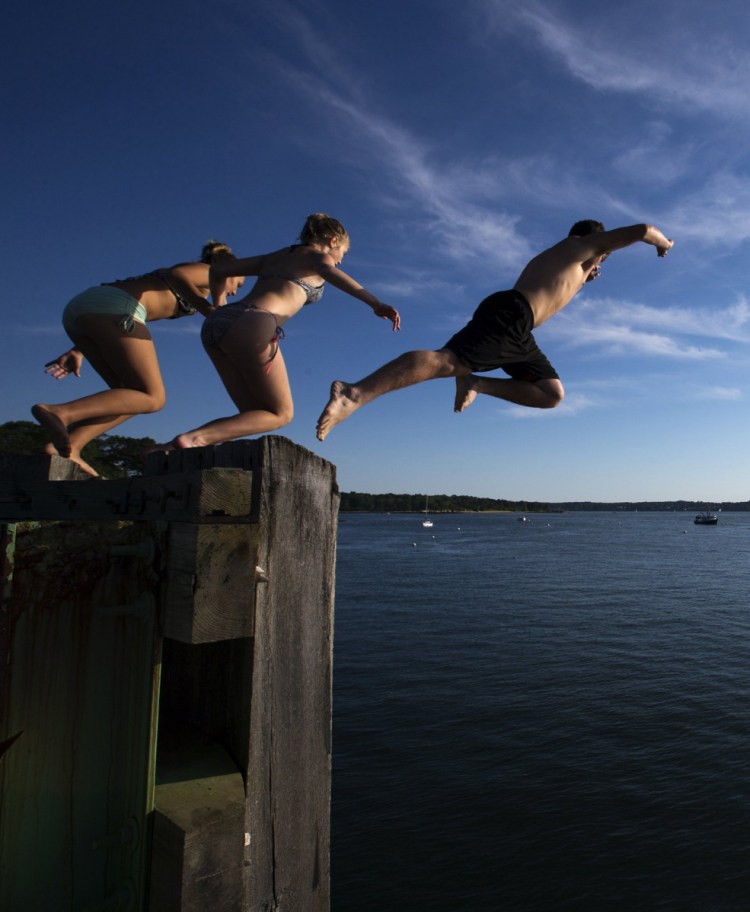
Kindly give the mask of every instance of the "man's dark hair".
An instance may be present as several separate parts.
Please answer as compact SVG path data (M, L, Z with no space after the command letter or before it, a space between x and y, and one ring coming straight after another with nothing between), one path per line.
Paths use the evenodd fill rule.
M569 231L569 237L574 236L580 237L595 233L599 233L605 231L605 227L601 222L594 220L582 220L575 223Z

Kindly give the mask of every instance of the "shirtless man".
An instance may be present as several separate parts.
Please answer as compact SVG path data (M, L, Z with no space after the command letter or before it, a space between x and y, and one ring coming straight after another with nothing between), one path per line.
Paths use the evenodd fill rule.
M385 393L436 378L456 377L455 412L463 412L480 393L532 408L553 408L563 401L564 388L555 370L536 344L531 332L567 305L584 284L599 277L601 265L610 253L640 241L654 246L659 257L665 256L674 243L657 228L645 223L606 231L600 221L586 220L573 224L568 237L538 255L529 262L511 290L498 292L483 300L467 325L437 351L426 350L407 352L356 383L333 381L328 404L317 422L317 438L322 441L334 427L364 405ZM474 374L502 368L511 379L479 377Z

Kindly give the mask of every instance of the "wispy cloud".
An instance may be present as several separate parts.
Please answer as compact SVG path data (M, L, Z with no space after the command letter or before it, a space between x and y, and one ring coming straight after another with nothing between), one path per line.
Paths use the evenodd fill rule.
M645 39L624 42L621 34L613 34L617 23L609 19L609 30L604 29L595 16L566 19L552 12L546 4L532 0L520 4L512 0L491 0L486 4L492 23L505 30L510 24L529 33L577 79L596 90L642 94L653 105L679 104L685 108L695 108L704 112L748 119L747 85L750 80L750 61L744 51L740 54L719 36L696 35L680 28L679 22L670 22L670 32L673 36L668 52L647 33Z
M554 409L536 409L514 405L508 406L502 409L503 414L515 419L522 420L538 419L547 416L554 416L558 418L567 418L594 409L603 407L606 403L598 397L579 392L568 392L561 404Z
M716 401L736 401L743 398L743 394L741 390L736 388L730 388L714 386L699 390L696 398L703 400Z
M703 244L711 246L720 245L733 247L750 238L750 178L721 171L714 174L698 189L686 195L675 205L664 213L664 219L678 237L700 239Z
M273 67L277 76L293 86L297 92L313 101L317 114L328 119L328 127L347 152L347 161L351 165L353 149L359 167L371 173L388 174L388 181L378 180L378 202L408 210L410 218L420 219L432 235L446 258L460 261L481 259L493 266L517 266L531 255L532 249L517 227L521 216L499 210L496 201L500 185L495 169L476 161L458 162L454 159L440 163L440 151L421 140L408 129L378 109L378 104L369 97L354 66L348 68L345 48L334 45L329 33L317 28L308 16L284 0L278 0L271 14L290 40L295 43L297 52L281 59L268 52L261 57L264 68ZM304 57L304 65L294 65L290 59ZM493 197L491 206L486 204L488 194ZM258 62L258 54L254 51L254 64Z
M405 192L408 208L418 206L427 225L441 244L444 255L451 259L482 258L498 264L516 266L531 254L530 246L517 230L518 216L479 207L467 197L466 190L473 182L464 182L454 166L448 171L431 162L431 152L405 129L384 116L332 89L320 79L299 72L286 74L295 79L300 90L313 95L318 103L333 116L331 127L338 128L345 121L348 141L357 143L361 155L380 169L387 167L391 179Z
M609 298L588 300L562 314L545 331L563 340L572 348L590 348L602 356L635 353L642 355L675 359L703 361L728 357L726 351L716 346L692 343L684 337L697 337L727 342L750 341L748 326L750 307L744 298L723 308L686 308L672 307L658 308Z
M561 315L563 321L623 325L644 329L666 331L675 335L690 335L721 340L750 341L750 303L745 295L739 294L734 302L721 305L712 303L706 306L680 306L676 305L654 306L608 297L586 299L576 303L575 307Z
M579 325L568 339L572 347L583 347L596 348L601 355L620 355L628 353L691 360L706 360L726 357L725 353L715 348L682 344L679 340L663 335L641 331L625 325L609 325L591 326Z
M22 336L55 336L62 340L67 338L59 320L53 323L43 324L31 324L27 325L19 324L13 325L6 327L8 332ZM60 344L65 345L64 340Z
M627 177L643 182L662 186L680 179L689 172L694 152L693 145L689 142L675 147L672 127L662 121L653 121L642 126L638 137L621 153L614 158L613 165L616 170ZM654 168L654 162L659 162L658 168Z

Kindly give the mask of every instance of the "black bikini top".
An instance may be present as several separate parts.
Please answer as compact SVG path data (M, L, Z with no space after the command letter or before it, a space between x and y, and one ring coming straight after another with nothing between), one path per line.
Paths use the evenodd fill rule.
M150 272L124 279L116 280L117 283L124 282L137 281L151 276L155 276L161 280L166 287L174 295L177 305L178 311L167 319L174 319L195 314L198 309L192 304L177 290L171 284L165 270L161 269L157 269Z
M192 304L177 290L172 286L164 270L154 270L151 274L155 275L162 280L162 281L175 298L177 303L178 311L168 319L174 319L195 314L198 309Z

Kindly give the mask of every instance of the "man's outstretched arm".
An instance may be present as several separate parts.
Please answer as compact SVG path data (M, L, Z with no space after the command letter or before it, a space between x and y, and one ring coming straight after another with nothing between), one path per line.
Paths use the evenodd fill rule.
M629 226L592 234L580 238L580 242L591 251L586 259L606 255L614 251L631 245L640 241L656 247L657 256L664 257L673 245L673 241L665 236L656 226L645 223Z

